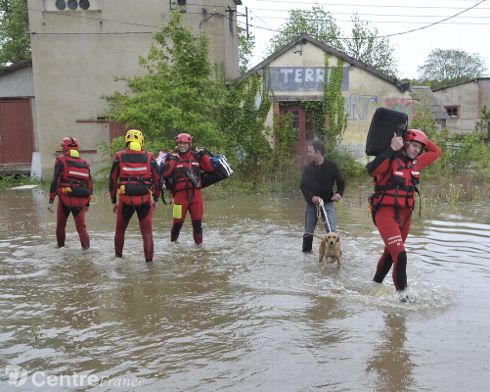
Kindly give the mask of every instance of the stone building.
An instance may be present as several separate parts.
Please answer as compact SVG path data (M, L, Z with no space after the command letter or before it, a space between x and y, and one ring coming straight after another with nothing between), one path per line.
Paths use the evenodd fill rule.
M409 118L413 118L414 102L408 84L402 84L397 80L307 35L302 35L270 56L236 80L237 82L257 73L264 75L272 105L267 121L268 125L272 127L274 116L291 112L297 135L297 152L300 159L304 161L308 142L315 140L318 136L302 103L306 101L318 101L322 99L325 75L330 71L325 69L325 53L329 54L328 68L336 67L338 59L343 61L343 74L342 93L345 99L345 109L348 116L348 123L341 146L357 158L361 159L365 158L365 145L367 134L373 114L379 106L407 113Z
M490 77L473 79L469 81L446 87L434 90L434 94L444 107L449 117L446 124L450 133L455 134L466 134L475 131L476 122L480 117L481 108L485 105L490 109Z
M102 153L101 146L110 142L114 136L121 135L122 129L103 118L108 103L102 97L125 89L124 82L115 78L140 75L143 71L138 62L140 56L147 56L152 40L152 34L162 28L173 9L182 11L183 24L195 33L205 33L209 38L209 53L211 62L223 68L229 80L239 76L236 16L240 0L140 0L136 1L120 0L28 0L29 26L31 35L32 65L24 70L12 69L6 74L0 75L0 86L10 84L10 79L25 80L27 85L31 79L31 89L25 92L10 90L9 97L5 97L5 92L0 93L4 98L26 97L31 100L32 120L32 145L24 145L27 156L38 152L40 159L38 171L47 179L51 174L54 155L59 148L59 142L64 135L73 135L79 139L83 157L92 163L95 172L107 163L109 158ZM32 73L25 76L24 71Z

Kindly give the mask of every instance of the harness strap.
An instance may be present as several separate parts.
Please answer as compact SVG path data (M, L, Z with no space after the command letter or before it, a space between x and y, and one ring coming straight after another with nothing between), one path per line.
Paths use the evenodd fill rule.
M384 185L376 185L375 187L375 191L380 192L388 190L401 190L407 192L412 192L417 189L417 187L413 185L406 186L406 185L386 184Z
M120 182L122 181L127 182L131 181L144 182L151 182L152 180L152 178L138 177L133 177L129 176L131 177L120 177Z

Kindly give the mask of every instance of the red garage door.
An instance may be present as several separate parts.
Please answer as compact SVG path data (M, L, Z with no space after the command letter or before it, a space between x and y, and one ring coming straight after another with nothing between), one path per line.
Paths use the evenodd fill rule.
M23 99L0 99L0 164L31 164L32 155L34 147L31 102L29 98Z

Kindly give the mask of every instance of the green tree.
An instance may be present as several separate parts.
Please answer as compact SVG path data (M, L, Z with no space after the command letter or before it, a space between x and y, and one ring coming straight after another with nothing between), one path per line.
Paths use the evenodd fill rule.
M264 133L264 124L271 105L268 95L268 91L263 87L261 75L254 75L237 84L222 89L220 106L219 127L224 137L224 143L227 147L226 150L231 151L238 151L255 164L261 160L270 156L271 149Z
M336 67L332 68L327 80L325 80L323 102L322 101L323 111L326 122L326 129L327 145L333 148L339 143L341 142L344 132L347 127L348 116L345 110L345 99L342 94L343 68L343 61L338 58ZM329 59L328 54L325 54L325 69L328 69Z
M251 33L247 36L246 30L242 28L238 27L238 35L239 57L239 63L240 73L242 74L246 72L248 68L249 60L252 54L253 50L255 46L255 36Z
M378 38L378 28L370 26L369 22L361 20L356 13L352 17L353 25L351 35L351 39L347 40L345 51L348 55L377 69L391 76L395 77L397 73L397 65L393 55L394 50L387 38Z
M0 0L0 68L13 64L19 63L24 60L30 59L31 55L29 31L27 5L27 0Z
M352 17L353 23L350 39L342 38L342 34L337 25L335 20L330 13L318 6L314 6L311 11L296 9L290 11L289 17L280 33L273 37L269 52L274 52L301 34L307 34L314 38L339 50L356 59L392 76L396 76L397 70L397 66L393 54L393 48L387 38L377 38L378 32L377 27L373 27L366 21L362 21L355 13ZM342 43L345 39L346 43Z
M480 114L480 119L476 122L475 127L477 132L482 133L487 142L490 142L490 108L489 110L485 104L481 109Z
M428 81L433 88L438 88L480 77L486 72L486 66L481 56L475 53L471 54L463 50L451 49L434 49L430 54L423 65L418 67L419 78L423 80Z
M306 34L323 42L339 50L343 50L343 45L339 38L341 34L335 20L331 14L319 6L315 6L310 10L293 9L289 11L289 17L285 24L281 29L281 32L272 38L269 51L272 53L288 43L301 34Z
M219 99L218 79L210 77L212 69L208 59L208 43L205 36L195 36L181 24L181 13L173 12L167 26L154 35L155 44L153 44L147 58L140 58L140 63L146 71L145 75L124 79L127 83L127 92L118 92L107 98L109 102L108 117L129 127L137 127L143 130L147 139L151 139L160 147L171 148L174 144L173 139L180 129L190 133L199 141L210 147L220 146L221 142L216 122Z
M272 151L264 133L264 122L270 107L268 92L263 86L259 75L250 77L238 84L226 85L223 75L215 75L208 59L208 44L205 36L195 36L181 24L181 14L175 11L166 26L154 36L155 42L146 58L140 58L140 63L146 71L145 75L126 78L127 88L126 92L116 92L108 98L109 108L107 115L110 119L123 123L127 127L141 128L145 135L145 145L148 150L169 149L175 145L174 138L179 131L183 130L192 134L197 143L217 152L225 152L235 164L237 152L243 156L243 164L248 164L252 168L257 168L261 161L270 160ZM115 140L113 148L122 147L121 140Z

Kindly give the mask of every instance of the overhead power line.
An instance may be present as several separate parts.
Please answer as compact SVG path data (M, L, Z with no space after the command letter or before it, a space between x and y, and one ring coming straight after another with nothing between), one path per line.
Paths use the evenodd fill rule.
M407 34L422 30L451 20L468 11L475 8L479 5L485 2L487 0L482 0L470 7L466 8L459 12L452 15L439 20L420 27L396 33L381 35L374 36L368 38L388 38L394 36L398 36ZM249 26L273 32L281 33L282 30L264 27L259 26L255 25L249 25ZM339 37L339 39L346 40L350 40L355 38L349 37ZM408 22L395 22L391 21L390 23L410 23ZM479 25L478 23L468 23L466 24ZM275 0L267 0L273 2ZM379 21L375 23L380 23ZM464 24L460 22L459 24Z
M437 25L449 20L453 19L462 14L469 11L470 10L475 8L479 5L485 2L487 0L482 0L472 6L465 9L453 15L440 20L418 28L402 32L383 35L381 36L376 37L379 38L390 38L388 37L403 35L429 28L433 26Z
M441 18L449 16L447 15L424 15L390 14L359 13L354 14L360 17L366 16L383 17L392 17L415 18ZM261 19L280 19L285 20L289 19L289 16L284 16L268 15L260 14L260 18L254 11L254 9L249 9L250 14L252 19L254 17ZM490 14L486 16L479 15L469 16L463 16L460 18L469 19L490 19ZM330 12L331 15L355 15L351 12ZM313 18L311 19L306 18L305 20L312 21L318 20Z
M274 0L273 0L267 0L268 3L277 3L293 5L297 4L300 5L321 6L334 6L357 7L382 8L400 8L413 9L418 8L441 9L460 9L465 7L446 7L445 5L437 6L427 6L403 5L395 5L391 4L385 5L381 5L361 3L348 3L344 2L340 3L333 3L329 2L321 3L317 2L301 1Z

